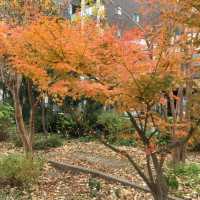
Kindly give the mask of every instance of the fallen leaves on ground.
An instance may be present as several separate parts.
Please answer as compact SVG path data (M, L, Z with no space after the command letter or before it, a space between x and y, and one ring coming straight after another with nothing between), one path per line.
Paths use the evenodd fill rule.
M45 164L42 174L38 180L38 184L29 189L29 191L22 191L18 198L17 196L12 199L29 200L27 199L38 200L151 200L151 195L128 187L125 187L117 183L109 182L102 179L96 178L86 174L69 172L66 173L58 171L49 165ZM77 140L73 140L67 143L62 147L45 151L40 151L36 153L44 155L47 160L52 160L63 163L71 164L98 170L115 176L124 178L140 185L145 186L145 185L141 179L125 158L123 158L106 148L102 144L95 142L84 143ZM137 159L137 163L145 170L144 165L145 161L143 152L137 148L131 147L120 147L121 149L126 150ZM13 145L0 144L1 154L6 154L18 151L23 151L20 149L13 149ZM193 194L190 188L186 189L180 188L179 192L183 193L190 199L198 200L197 194ZM193 154L192 153L188 160L198 161L198 156ZM99 186L100 188L93 187L89 184L90 180L94 180L93 182ZM8 188L7 191L12 190L9 195L12 194L16 194L17 189Z

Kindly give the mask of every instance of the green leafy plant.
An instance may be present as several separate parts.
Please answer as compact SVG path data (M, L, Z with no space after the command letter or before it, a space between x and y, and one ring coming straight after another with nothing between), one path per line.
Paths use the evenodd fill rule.
M10 140L14 145L16 147L23 147L22 141L21 140L17 134L13 134L10 138Z
M177 190L179 186L179 183L177 178L176 175L172 174L174 173L169 173L171 174L167 174L169 175L165 178L167 178L167 183L170 188L174 190Z
M104 112L98 117L97 124L100 124L103 128L104 126L104 133L102 133L108 136L109 143L110 142L116 142L119 135L119 133L126 132L126 131L129 132L133 133L134 131L134 129L131 129L131 125L130 120L115 112L111 111L112 112Z
M90 178L89 181L90 194L92 197L96 197L97 193L99 192L101 188L101 184L100 181L94 178Z
M43 159L39 158L35 158L31 160L25 158L24 155L18 154L12 154L7 156L3 156L0 160L0 185L4 185L8 184L12 186L26 186L32 183L35 183L41 172L43 164Z
M174 171L175 175L180 176L195 176L200 175L200 165L195 163L191 163L193 164L184 164L176 166L175 170Z
M14 123L14 111L13 107L8 104L6 104L0 103L0 141L6 140L9 136L9 129Z
M79 116L77 116L73 117L73 116L69 114L59 113L57 121L56 128L57 132L65 137L79 137L83 135L85 131L86 132L87 132L88 126L88 122L84 120L82 115L81 112Z
M40 137L42 136L37 137L37 138L33 146L34 149L38 150L42 150L50 148L54 148L59 147L63 145L63 141L60 137L60 136L53 134L55 135L50 135L46 137L44 136Z
M44 149L59 147L63 145L63 140L59 135L53 134L47 136L47 137L43 135L39 134L36 134L35 139L33 146L34 149L37 150L46 150ZM12 138L12 140L13 144L17 147L21 147L23 146L21 141L19 137L16 136Z
M88 142L95 141L96 138L93 136L88 135L84 136L81 136L79 139L80 142Z
M167 181L170 188L174 189L178 189L179 185L183 184L186 185L191 188L195 188L195 187L199 188L200 180L200 165L195 163L192 163L188 164L182 164L178 165L174 168L169 168L167 171Z

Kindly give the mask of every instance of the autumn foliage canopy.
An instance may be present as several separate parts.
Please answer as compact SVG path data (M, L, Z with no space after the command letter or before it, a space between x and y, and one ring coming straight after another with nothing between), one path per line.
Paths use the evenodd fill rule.
M162 59L162 62L151 59L148 51L144 51L146 47L139 42L142 37L142 33L137 30L130 32L134 35L135 31L135 38L132 38L132 42L128 41L126 37L121 39L116 38L113 27L100 32L93 22L89 21L85 26L85 31L82 30L79 22L73 23L58 18L42 17L37 21L23 28L18 27L14 28L1 25L1 34L3 34L1 46L7 48L2 48L2 51L6 49L7 53L12 55L11 62L14 70L30 78L37 84L40 89L56 96L63 97L68 95L76 98L85 95L90 96L109 103L117 102L120 107L126 107L128 108L136 106L139 98L143 98L150 103L156 100L160 99L159 92L166 90L166 80L170 81L172 77L170 74L171 70L176 71L178 63L171 59L171 61ZM151 78L150 74L154 75L154 83L150 85Z

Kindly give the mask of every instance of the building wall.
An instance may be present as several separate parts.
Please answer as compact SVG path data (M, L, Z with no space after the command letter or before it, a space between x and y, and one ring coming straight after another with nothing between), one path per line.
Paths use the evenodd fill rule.
M119 30L122 34L125 30L132 28L138 23L142 25L147 24L145 23L151 24L156 22L158 18L159 12L155 13L146 14L145 11L145 5L147 10L148 8L148 3L147 4L143 3L139 3L139 1L137 0L102 0L103 5L104 3L105 9L105 13L107 20L107 22L111 25L117 26ZM71 18L72 14L74 14L75 10L79 9L80 11L80 4L81 0L69 0L69 2L66 6L65 12L63 12L65 17L70 18ZM141 7L143 7L143 11L141 11ZM59 0L60 3L63 0ZM146 0L147 3L149 0Z
M122 32L127 29L131 28L136 25L135 24L133 20L134 15L138 15L139 19L139 21L136 21L140 23L141 21L141 16L139 12L139 5L131 0L122 0L124 1L118 0L113 0L114 3L113 4L108 1L107 0L105 4L106 8L106 15L108 20L108 24L117 26Z

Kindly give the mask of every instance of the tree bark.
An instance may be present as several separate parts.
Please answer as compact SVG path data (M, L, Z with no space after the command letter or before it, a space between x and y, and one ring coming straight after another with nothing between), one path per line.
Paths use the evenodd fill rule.
M25 153L27 158L32 158L33 153L32 142L32 136L26 127L23 117L22 109L19 94L21 82L21 76L17 75L15 75L15 83L13 86L12 92L14 103L15 112L15 116L17 127L18 132L19 136L21 139L24 147Z
M30 108L29 119L29 131L32 137L32 141L33 139L33 138L35 131L35 111L37 103L35 105L33 102L33 84L31 80L29 80L27 81L28 91L28 96Z
M153 187L152 194L154 198L154 200L167 200L168 198L168 187L166 182L163 177L161 179L157 180L156 181L155 185Z
M173 160L172 158L172 163L174 167L182 163L185 163L186 157L186 144L182 144L184 145L181 145L177 147L174 148L172 152L172 156Z
M176 142L178 139L176 138L177 124L178 122L182 122L183 118L183 88L180 87L178 91L178 92L177 96L179 100L176 101L176 105L175 106L175 102L172 96L170 99L170 106L172 114L173 119L172 136L172 142ZM185 163L186 155L186 145L182 145L175 147L172 151L172 163L174 167L179 164L181 163ZM173 91L172 94L170 95L173 95Z
M153 181L153 187L151 187L152 193L155 200L164 200L168 199L168 196L169 188L165 179L162 167L161 162L160 163L156 154L152 153L151 155L153 166L155 170L155 176L156 180ZM151 172L153 175L153 170Z
M48 136L48 132L46 128L46 116L45 109L44 100L42 103L42 125L43 131L46 137Z

